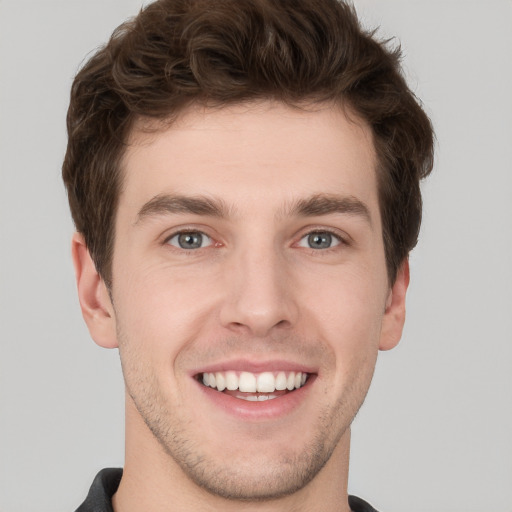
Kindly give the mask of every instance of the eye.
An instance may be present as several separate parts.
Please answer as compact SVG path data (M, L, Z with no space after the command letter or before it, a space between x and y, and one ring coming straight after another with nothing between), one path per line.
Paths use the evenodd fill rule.
M313 249L328 249L336 246L340 244L341 240L339 237L328 231L316 231L308 234L301 239L298 245L301 247L305 247Z
M213 243L212 239L208 236L201 232L197 231L184 231L176 234L169 238L166 243L173 246L181 249L190 250L198 249L206 247L212 245Z

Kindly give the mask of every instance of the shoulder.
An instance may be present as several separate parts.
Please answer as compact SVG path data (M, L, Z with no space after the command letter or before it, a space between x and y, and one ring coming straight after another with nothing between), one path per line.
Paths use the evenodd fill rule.
M378 512L378 511L365 501L355 496L349 496L349 505L352 511L353 512Z
M75 512L113 512L112 505L112 497L116 492L122 477L122 469L118 468L107 468L100 471L96 476L91 486L86 499L82 504Z

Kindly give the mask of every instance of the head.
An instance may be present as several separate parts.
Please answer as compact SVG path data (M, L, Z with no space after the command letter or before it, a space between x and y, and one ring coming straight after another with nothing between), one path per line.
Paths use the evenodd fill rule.
M377 158L377 175L386 259L390 284L394 281L398 267L418 241L422 204L419 182L431 171L433 156L433 136L430 122L406 84L400 70L398 49L389 49L362 29L351 6L334 0L304 0L289 2L220 0L216 1L198 0L168 1L160 0L144 8L136 18L120 26L107 44L88 61L77 75L73 84L67 122L69 141L62 171L77 232L82 233L99 272L109 287L113 276L111 267L117 204L123 181L121 163L130 133L136 120L151 119L170 124L191 104L219 107L261 99L270 99L305 108L324 103L348 107L371 127Z
M138 457L167 455L166 472L176 479L182 475L215 496L241 500L270 500L293 494L332 471L333 461L347 460L347 430L368 389L378 351L396 345L403 325L408 277L407 256L417 239L421 215L420 179L429 173L432 161L431 125L400 75L397 51L389 51L361 29L351 7L333 0L268 1L262 0L157 1L115 32L108 44L90 59L75 78L68 117L69 143L63 172L79 237L74 247L82 310L94 339L102 346L119 347L127 391L128 434L139 439Z

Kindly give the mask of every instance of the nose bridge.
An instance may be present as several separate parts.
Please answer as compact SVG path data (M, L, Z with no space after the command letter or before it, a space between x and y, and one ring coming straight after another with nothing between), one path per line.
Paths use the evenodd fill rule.
M226 295L222 310L222 322L227 327L238 330L242 329L250 331L253 336L266 336L276 327L282 328L291 326L295 322L297 314L293 293L289 287L288 272L286 260L270 237L266 237L252 240L240 245L233 254L225 276Z

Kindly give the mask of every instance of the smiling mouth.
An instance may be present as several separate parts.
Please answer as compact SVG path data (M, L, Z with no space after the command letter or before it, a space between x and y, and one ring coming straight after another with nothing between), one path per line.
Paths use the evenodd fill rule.
M275 399L288 394L304 386L308 381L310 374L303 372L287 372L283 371L255 373L246 372L224 371L226 372L204 373L197 374L197 379L205 386L239 399L250 401L263 401Z

